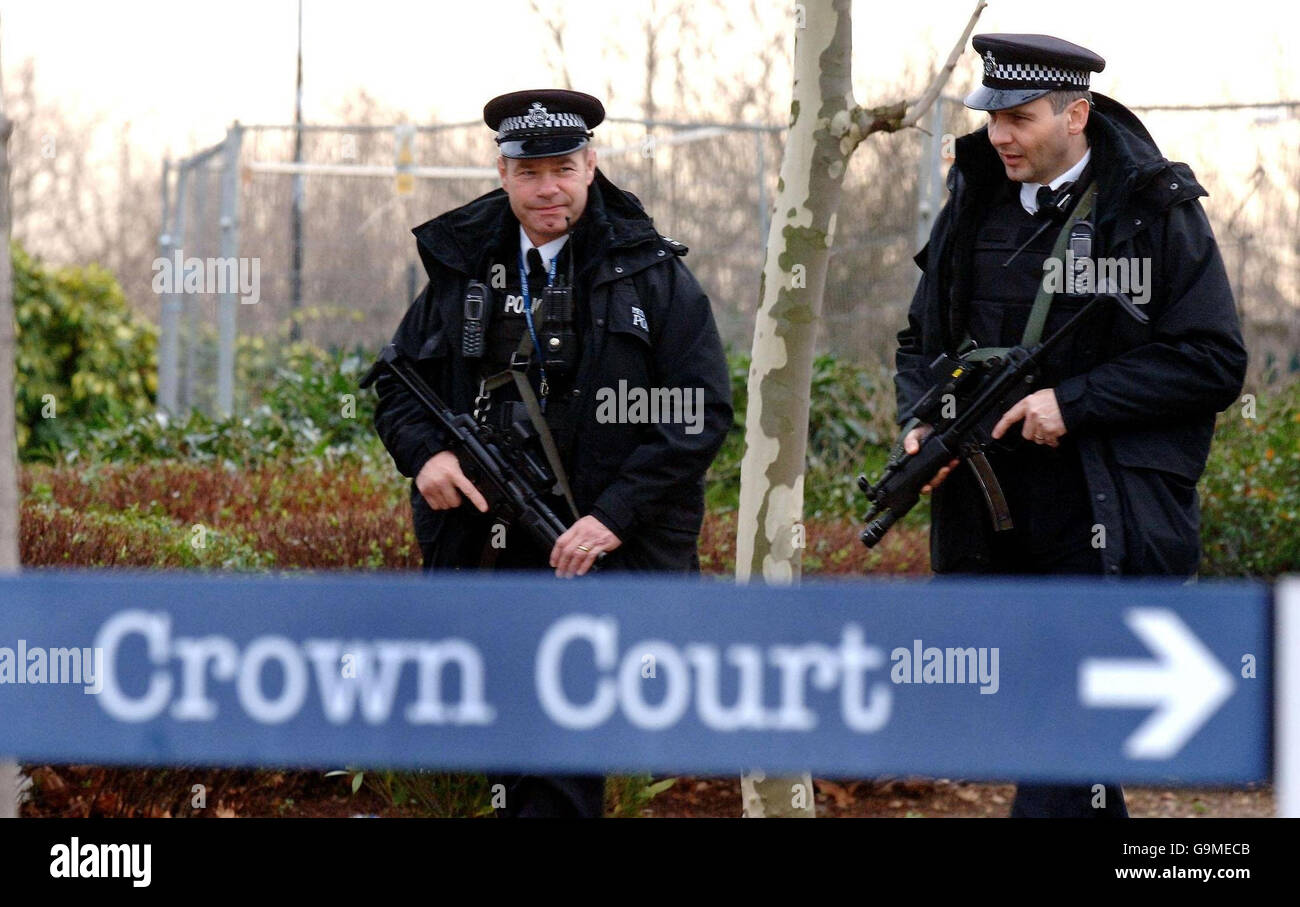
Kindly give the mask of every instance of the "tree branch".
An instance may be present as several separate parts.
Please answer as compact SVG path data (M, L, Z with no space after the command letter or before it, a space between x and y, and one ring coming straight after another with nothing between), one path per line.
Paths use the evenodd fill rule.
M913 108L902 121L901 128L907 128L915 125L939 96L943 87L948 80L965 48L967 42L980 15L987 4L984 0L979 0L959 40L953 48L945 64L935 76L931 83Z
M869 135L878 131L893 132L914 126L938 98L962 54L978 19L987 4L984 0L979 0L959 40L952 49L945 63L936 74L920 98L913 104L906 101L870 108L856 106L849 112L852 125L849 134L841 141L849 144L848 152Z

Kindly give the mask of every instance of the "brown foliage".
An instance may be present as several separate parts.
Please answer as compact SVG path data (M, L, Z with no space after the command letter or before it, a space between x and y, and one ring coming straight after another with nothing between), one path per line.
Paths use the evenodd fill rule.
M182 568L188 566L178 545L181 540L179 528L174 539L163 538L155 532L127 531L120 521L105 520L100 513L78 511L27 500L21 504L19 533L20 563L25 566L69 567Z
M326 778L323 772L260 769L255 770L184 767L163 769L82 765L28 766L32 782L31 799L22 810L23 817L207 818L300 816L329 817L380 813L401 816L402 812L386 808L381 798L367 789L351 794L345 777Z
M37 566L195 567L184 551L191 527L197 524L272 558L279 569L418 569L421 557L412 532L406 482L354 466L269 466L234 472L220 466L165 462L112 464L92 468L35 466L23 472L22 563ZM928 572L928 544L924 532L898 526L877 549L868 552L856 538L860 527L846 521L810 521L805 525L804 575L923 575ZM725 575L735 571L735 513L707 515L700 536L701 568L706 574ZM146 518L133 522L96 519L98 513L139 513ZM167 521L175 523L166 539Z
M39 487L51 502L76 512L131 510L171 519L186 534L195 523L235 537L257 551L273 556L277 568L368 568L411 569L419 566L418 550L412 536L404 486L356 467L336 468L269 466L237 473L217 466L164 462L123 465L107 465L88 470L71 467L32 467L23 476L24 495ZM63 554L64 543L89 532L65 510L51 519L24 507L24 564L86 565L106 563L139 566L177 566L157 561L156 540L125 537L115 539L90 533L71 560ZM109 560L95 560L106 552L116 556Z
M862 575L921 576L929 574L928 531L896 526L876 549L868 551L857 538L862 525L842 520L807 520L804 525L803 575L808 577ZM733 574L735 569L736 513L708 514L702 527L699 547L702 573L723 575Z

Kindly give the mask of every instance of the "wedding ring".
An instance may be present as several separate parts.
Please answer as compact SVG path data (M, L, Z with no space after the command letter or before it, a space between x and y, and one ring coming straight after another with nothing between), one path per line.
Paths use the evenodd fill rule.
M591 547L584 545L579 545L576 549L585 552L591 552Z

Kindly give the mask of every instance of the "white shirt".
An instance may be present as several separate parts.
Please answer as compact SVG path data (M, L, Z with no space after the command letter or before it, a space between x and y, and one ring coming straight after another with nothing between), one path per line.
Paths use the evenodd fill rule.
M1091 152L1089 147L1078 162L1068 170L1047 184L1054 191L1067 182L1077 180L1089 161ZM1020 200L1023 208L1031 215L1036 214L1038 209L1037 196L1038 189L1044 184L1034 183L1021 183Z
M565 244L568 238L568 233L541 246L535 247L522 226L520 226L520 246L521 252L526 262L527 252L536 247L542 259L543 266L549 272L550 265L553 258L557 256Z

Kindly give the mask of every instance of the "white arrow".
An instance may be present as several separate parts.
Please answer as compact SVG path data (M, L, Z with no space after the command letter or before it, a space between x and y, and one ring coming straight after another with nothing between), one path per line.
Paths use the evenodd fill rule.
M1156 708L1124 743L1124 754L1132 759L1165 759L1173 757L1232 693L1235 679L1172 610L1151 608L1135 608L1126 612L1124 622L1157 658L1153 660L1088 658L1081 663L1079 674L1080 700L1085 707Z

